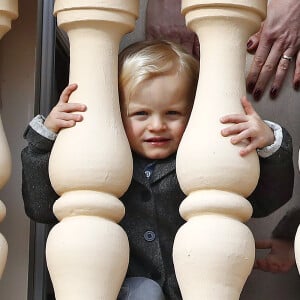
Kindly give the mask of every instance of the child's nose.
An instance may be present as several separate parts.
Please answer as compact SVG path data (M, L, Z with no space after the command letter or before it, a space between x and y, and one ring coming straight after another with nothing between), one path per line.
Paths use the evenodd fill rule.
M157 117L159 116L151 118L151 122L150 122L148 127L150 131L151 130L154 131L158 131L166 129L166 125L164 119L161 117Z

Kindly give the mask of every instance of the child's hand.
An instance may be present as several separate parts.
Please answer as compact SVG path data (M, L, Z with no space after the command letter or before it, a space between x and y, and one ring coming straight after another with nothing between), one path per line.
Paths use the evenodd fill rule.
M52 110L45 120L44 124L47 128L53 132L57 133L63 128L67 128L75 126L76 122L80 122L83 120L83 116L79 114L75 114L72 112L83 112L86 110L86 106L84 104L76 103L68 103L70 95L77 89L77 84L70 84L64 89L56 106Z
M273 239L269 240L256 241L256 249L270 249L270 252L265 257L260 259L256 259L254 266L254 268L262 270L262 271L276 273L289 271L295 264L295 258L293 241L291 241L280 239Z
M230 123L235 123L227 127L222 130L221 134L225 137L233 135L231 139L231 144L236 144L248 138L249 144L240 150L240 155L244 156L248 154L252 151L258 148L262 148L272 144L275 138L272 130L260 117L256 112L251 104L245 96L241 100L245 113L246 114L234 114L223 116L220 120L223 124Z

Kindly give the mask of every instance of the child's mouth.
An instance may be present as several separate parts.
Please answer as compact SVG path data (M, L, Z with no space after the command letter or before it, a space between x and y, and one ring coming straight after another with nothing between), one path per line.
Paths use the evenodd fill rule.
M147 139L144 141L153 145L163 145L169 142L170 140L169 138L161 137L154 137Z

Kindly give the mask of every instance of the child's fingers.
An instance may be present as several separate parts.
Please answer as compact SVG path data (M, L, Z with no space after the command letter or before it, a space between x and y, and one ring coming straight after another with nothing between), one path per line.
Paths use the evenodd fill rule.
M78 111L80 112L84 112L86 109L86 105L79 103L60 103L56 105L54 109L55 110L59 112L64 112L69 113Z
M239 123L246 122L248 120L247 116L240 114L229 114L231 115L226 115L221 117L220 120L220 122L224 124L229 123Z
M73 91L75 91L77 88L77 84L71 84L69 85L65 88L61 94L61 95L58 102L60 102L64 103L68 102L69 98Z
M46 127L50 130L55 133L57 133L63 128L67 127L71 127L75 125L77 123L73 120L71 120L67 121L59 119L47 118L44 123L45 127Z
M76 125L76 121L72 119L73 120L68 120L58 119L60 120L56 120L56 125L58 129L59 127L59 130L63 128L67 128L74 127Z
M244 140L246 140L250 138L251 138L251 134L250 130L243 128L238 134L234 135L231 139L231 143L233 144L237 144Z
M247 115L256 114L256 112L253 107L249 100L244 96L241 98L241 102L243 107L246 114Z
M232 135L240 134L243 131L247 130L248 127L246 123L239 123L227 127L221 130L221 132L222 136L226 137Z
M253 107L251 103L249 102L245 96L243 98L242 96L241 102L246 115L242 114L231 114L223 116L220 119L221 123L238 123L245 122L248 120L247 115L257 114Z
M250 134L248 131L249 130L243 130L238 134L234 136L230 139L230 141L233 145L240 144L238 143L248 140L249 142ZM241 149L239 153L240 153L241 156L245 156L254 150L256 150L258 147L256 140L252 140L248 145ZM226 135L222 134L224 135L222 136L228 136ZM227 135L231 135L233 134L229 134Z
M240 152L239 152L242 157L247 155L258 148L256 146L254 143L250 143L249 145L241 149Z
M81 122L83 120L83 116L79 114L67 113L62 112L62 113L57 114L56 119L59 120L68 121L72 120L76 122Z
M79 114L66 113L62 112L57 112L59 113L54 113L50 116L47 117L44 123L45 126L50 130L57 133L57 132L63 128L67 128L75 126L77 122L81 122L83 120L83 116Z
M257 149L258 147L258 141L255 139L250 139L251 137L250 131L248 130L243 130L238 134L233 136L230 140L230 142L234 145L238 144L242 142L248 141L248 144L240 150L240 155L243 156L244 156Z
M86 110L86 106L81 104L75 103L62 103L57 105L56 105L46 119L44 123L45 126L50 130L57 133L61 128L65 128L72 127L77 123L75 122L80 122L83 120L83 116L81 114L73 113L76 112L84 111Z

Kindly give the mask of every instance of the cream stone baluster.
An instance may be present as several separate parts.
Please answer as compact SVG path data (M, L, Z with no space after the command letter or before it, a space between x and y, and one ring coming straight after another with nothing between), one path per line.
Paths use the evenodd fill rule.
M9 179L11 174L11 156L9 146L5 134L2 122L1 115L0 117L0 189L2 189ZM0 0L0 40L11 28L11 21L18 17L18 0ZM4 270L7 258L8 250L8 245L6 240L0 232L0 277L1 279ZM6 213L6 209L4 204L0 201L0 222L2 222L5 217Z
M118 72L117 59L120 40L123 35L133 29L138 15L139 0L116 0L112 1L98 0L56 0L54 10L59 26L67 32L70 43L70 83L78 83L78 89L71 95L70 102L79 102L87 104L87 110L83 115L85 120L72 128L63 130L59 133L50 157L49 172L52 185L61 197L54 203L54 213L60 221L50 232L47 242L46 251L47 263L54 288L57 300L111 300L116 299L127 269L129 256L128 238L118 223L124 215L124 207L118 198L124 193L130 184L132 173L132 160L130 148L122 125L119 108L118 91Z
M298 271L300 274L300 227L299 225L295 236L294 245L295 258ZM300 151L299 149L298 156L298 167L300 171Z
M240 98L246 94L244 72L245 68L246 44L248 37L257 30L265 15L267 1L259 0L182 0L182 13L185 15L187 26L197 33L201 47L201 57L199 81L194 107L189 123L179 148L177 158L177 173L180 184L187 197L180 206L180 213L187 222L179 230L175 239L173 254L176 273L184 300L206 299L227 300L238 299L244 284L253 266L255 251L253 236L247 226L242 223L248 220L252 213L252 207L245 198L255 189L259 175L259 161L255 151L243 159L239 154L242 144L234 146L230 143L230 138L221 137L220 131L224 127L219 120L221 116L231 113L243 113Z

